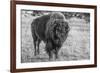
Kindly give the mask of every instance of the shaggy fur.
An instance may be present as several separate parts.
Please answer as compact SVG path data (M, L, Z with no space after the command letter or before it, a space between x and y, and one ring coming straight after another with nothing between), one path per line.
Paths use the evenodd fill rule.
M41 41L45 41L44 42L46 45L45 49L48 55L49 55L49 59L51 59L53 55L54 54L55 54L55 58L58 58L58 52L61 47L63 43L66 39L68 34L69 28L69 27L64 15L63 14L58 12L56 12L46 15L42 15L44 16L39 17L34 20L33 21L31 25L31 28L33 40L35 51L34 53L35 55L39 54L39 45Z

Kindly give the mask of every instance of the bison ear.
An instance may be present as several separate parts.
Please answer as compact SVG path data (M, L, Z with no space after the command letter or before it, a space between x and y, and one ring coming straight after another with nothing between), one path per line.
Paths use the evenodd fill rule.
M66 27L66 30L67 32L70 31L70 28L68 24Z

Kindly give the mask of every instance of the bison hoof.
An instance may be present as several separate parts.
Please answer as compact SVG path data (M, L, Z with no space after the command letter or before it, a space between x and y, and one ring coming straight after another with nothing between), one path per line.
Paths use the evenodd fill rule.
M49 58L49 61L53 61L53 58Z
M34 53L34 56L37 56L37 53Z

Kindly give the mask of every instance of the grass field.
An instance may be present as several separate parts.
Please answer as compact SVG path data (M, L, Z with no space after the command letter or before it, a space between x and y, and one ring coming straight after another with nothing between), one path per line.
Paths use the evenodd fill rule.
M68 37L61 48L59 52L59 59L56 60L59 61L65 61L78 60L82 60L89 59L90 57L89 41L90 40L89 37L90 37L89 30L90 25L89 22L87 24L86 21L84 19L80 19L73 17L67 20L71 29L70 29ZM30 16L26 16L22 15L21 20L21 61L22 63L33 62L47 62L48 60L48 56L45 50L44 51L45 45L43 42L40 44L40 55L36 56L34 56L34 50L33 39L31 33L31 23L34 18L35 17Z

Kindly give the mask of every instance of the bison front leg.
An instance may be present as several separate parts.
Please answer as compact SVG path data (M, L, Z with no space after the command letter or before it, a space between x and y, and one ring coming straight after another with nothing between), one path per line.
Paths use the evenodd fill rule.
M52 50L53 46L51 42L52 41L47 41L46 46L46 51L49 57L49 60L53 60L52 59L53 54L52 56Z
M51 49L47 48L46 51L49 57L49 61L51 61L53 57L53 54Z
M53 60L52 59L52 52L50 50L48 53L49 57L49 61Z
M59 49L57 48L54 49L55 59L58 59L60 57L58 55Z

